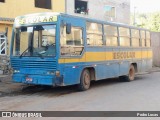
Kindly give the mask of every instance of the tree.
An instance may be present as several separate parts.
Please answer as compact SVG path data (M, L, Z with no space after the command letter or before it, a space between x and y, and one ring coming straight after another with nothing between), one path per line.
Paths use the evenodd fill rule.
M155 13L151 15L150 24L149 23L150 27L150 30L158 32L160 32L160 13L158 12Z
M150 29L151 31L160 32L160 12L155 12L153 13L148 13L144 14L146 13L137 14L136 17L136 22L135 26L143 28ZM133 15L131 15L131 19L133 22Z

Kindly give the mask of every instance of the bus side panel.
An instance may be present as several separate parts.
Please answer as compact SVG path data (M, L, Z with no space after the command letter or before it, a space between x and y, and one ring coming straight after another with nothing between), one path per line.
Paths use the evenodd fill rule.
M146 48L142 48L142 53L141 51L142 55L142 70L141 68L142 71L140 72L145 72L147 68L147 49Z
M142 55L141 48L137 47L135 48L133 48L134 53L135 51L135 57L134 55L133 62L131 63L135 63L137 66L137 72L141 72L142 70L141 71L142 67Z
M78 65L81 63L65 63L67 64L63 64L61 65L63 70L60 70L64 72L62 72L63 78L63 83L65 86L68 85L72 85L80 83L80 79L81 73L83 69L83 65Z
M118 48L114 48L114 50L113 49L113 47L108 48L104 46L105 47L99 47L95 46L97 47L87 47L87 51L92 51L88 53L86 57L86 61L91 62L88 65L92 67L93 65L95 69L95 72L96 80L99 80L108 78L115 77L119 76L119 65L118 60L114 60L113 57L113 51L118 51L120 50Z
M128 73L129 68L130 64L131 63L129 62L133 60L129 58L124 58L124 55L123 57L122 55L123 58L119 58L120 72L120 76L123 75L127 75ZM120 52L132 51L130 49L126 48L120 48Z
M121 61L120 64L120 76L123 75L127 75L128 73L129 68L130 64L130 62L128 61Z
M137 60L137 61L133 63L137 63L137 71L138 73L142 71L141 68L142 70L141 64L142 66L142 61L141 60Z
M135 59L132 60L134 61L132 62L137 63L137 72L141 72L142 70L142 55L141 48L137 47L139 48L134 49L135 53Z
M147 70L151 69L152 67L152 49L150 48L148 48L147 55L147 59L148 57L147 62Z
M119 74L119 64L115 62L116 63L112 62L109 62L111 63L104 63L100 65L98 65L95 67L96 71L96 80L99 80L108 78L117 77Z
M109 74L109 77L106 78L113 77L118 77L119 75L119 65L118 61L114 61L116 62L111 62L109 67L108 68L109 72L110 70Z
M109 54L106 54L106 60L110 60L109 61L107 64L107 66L108 64L107 69L109 72L108 76L106 76L107 78L114 77L118 77L119 75L120 69L119 64L119 60L118 60L115 58L114 57L115 52L119 52L119 48L115 47L107 47L106 50L107 52L111 52L110 56Z

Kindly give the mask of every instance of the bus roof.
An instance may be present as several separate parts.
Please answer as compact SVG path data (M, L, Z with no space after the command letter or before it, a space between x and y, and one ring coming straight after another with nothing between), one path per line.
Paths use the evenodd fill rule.
M93 22L103 24L113 25L114 26L125 27L133 29L145 30L149 31L148 29L136 27L134 26L122 23L114 22L107 21L103 21L101 20L88 18L79 16L70 15L65 13L51 12L41 12L43 13L38 13L28 14L21 16L16 17L15 19L15 23L16 25L18 21L19 24L20 20L21 19L26 18L30 18L34 16L34 17L39 16L49 16L47 17L51 16L55 16L54 20L52 22L57 20L57 18L55 17L59 16L70 17L80 19L85 20L89 22ZM23 22L23 21L24 20L20 21Z
M117 22L103 21L101 20L88 18L79 16L75 16L63 13L60 14L60 15L68 17L73 17L81 19L85 20L84 19L89 22L93 22L103 24L113 25L114 26L125 27L133 29L145 30L150 31L149 29L141 28L126 24Z

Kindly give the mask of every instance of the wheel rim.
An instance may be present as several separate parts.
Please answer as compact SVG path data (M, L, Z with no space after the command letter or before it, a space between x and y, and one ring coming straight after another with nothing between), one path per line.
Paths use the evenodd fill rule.
M134 75L135 73L133 68L132 67L129 71L129 76L130 80L134 80Z
M85 86L89 86L90 82L90 78L88 74L86 73L85 72L84 78L84 82Z

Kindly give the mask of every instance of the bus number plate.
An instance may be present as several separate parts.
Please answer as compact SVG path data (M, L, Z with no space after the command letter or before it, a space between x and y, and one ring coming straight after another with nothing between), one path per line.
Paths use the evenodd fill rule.
M32 78L26 78L26 81L31 82L32 82Z

